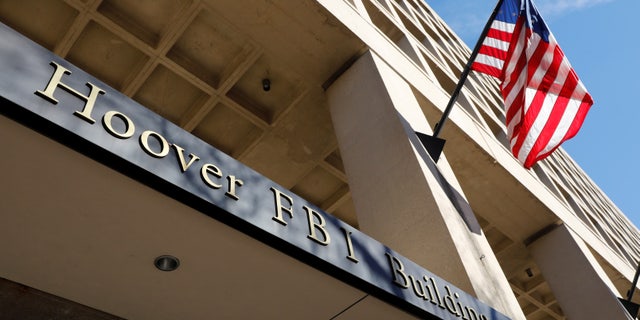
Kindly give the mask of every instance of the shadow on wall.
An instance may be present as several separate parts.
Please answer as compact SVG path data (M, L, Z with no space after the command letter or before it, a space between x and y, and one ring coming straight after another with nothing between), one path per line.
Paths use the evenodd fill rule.
M398 117L402 121L405 131L406 131L411 143L438 182L439 186L443 189L448 198L471 232L480 235L482 231L470 205L463 195L453 186L447 181L446 177L442 174L434 161L429 154L416 134L415 131L404 117L398 113Z

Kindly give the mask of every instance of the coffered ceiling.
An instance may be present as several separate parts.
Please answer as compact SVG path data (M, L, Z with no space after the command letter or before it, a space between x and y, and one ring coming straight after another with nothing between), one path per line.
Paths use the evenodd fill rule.
M312 1L299 1L296 10L291 10L291 2L283 9L276 3L253 1L148 0L144 1L94 0L44 1L26 0L0 2L0 16L3 22L167 119L282 185L315 203L328 212L355 226L357 221L328 112L322 86L344 63L361 52L365 45ZM269 80L269 90L263 89L263 80Z

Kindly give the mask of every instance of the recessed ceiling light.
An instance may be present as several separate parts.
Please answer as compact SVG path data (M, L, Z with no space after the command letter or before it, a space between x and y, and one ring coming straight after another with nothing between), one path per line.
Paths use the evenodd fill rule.
M271 80L266 78L262 80L262 85L263 89L265 92L270 91L271 87Z
M162 271L173 271L177 269L179 267L180 263L179 259L173 256L169 255L162 255L160 256L159 256L155 259L154 264L156 268Z

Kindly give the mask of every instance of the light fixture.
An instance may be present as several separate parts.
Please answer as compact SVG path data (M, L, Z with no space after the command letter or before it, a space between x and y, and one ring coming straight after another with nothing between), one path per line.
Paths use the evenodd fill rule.
M162 255L157 257L154 261L154 266L155 264L156 268L162 271L173 271L177 269L179 267L180 263L179 259L173 256L169 255Z
M265 92L270 91L271 87L271 83L269 79L267 78L266 78L262 80L262 87Z

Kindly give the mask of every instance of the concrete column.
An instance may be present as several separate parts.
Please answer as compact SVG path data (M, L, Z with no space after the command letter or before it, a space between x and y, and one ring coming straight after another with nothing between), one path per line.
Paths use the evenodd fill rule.
M530 244L529 248L532 256L552 290L558 302L568 319L632 319L617 298L615 287L584 242L572 231L566 225L561 225Z
M361 230L469 293L514 319L525 318L491 249L453 173L444 156L435 164L428 155L415 135L414 131L432 134L431 129L410 86L377 55L367 52L331 85L327 92L332 118L358 218L358 222Z

